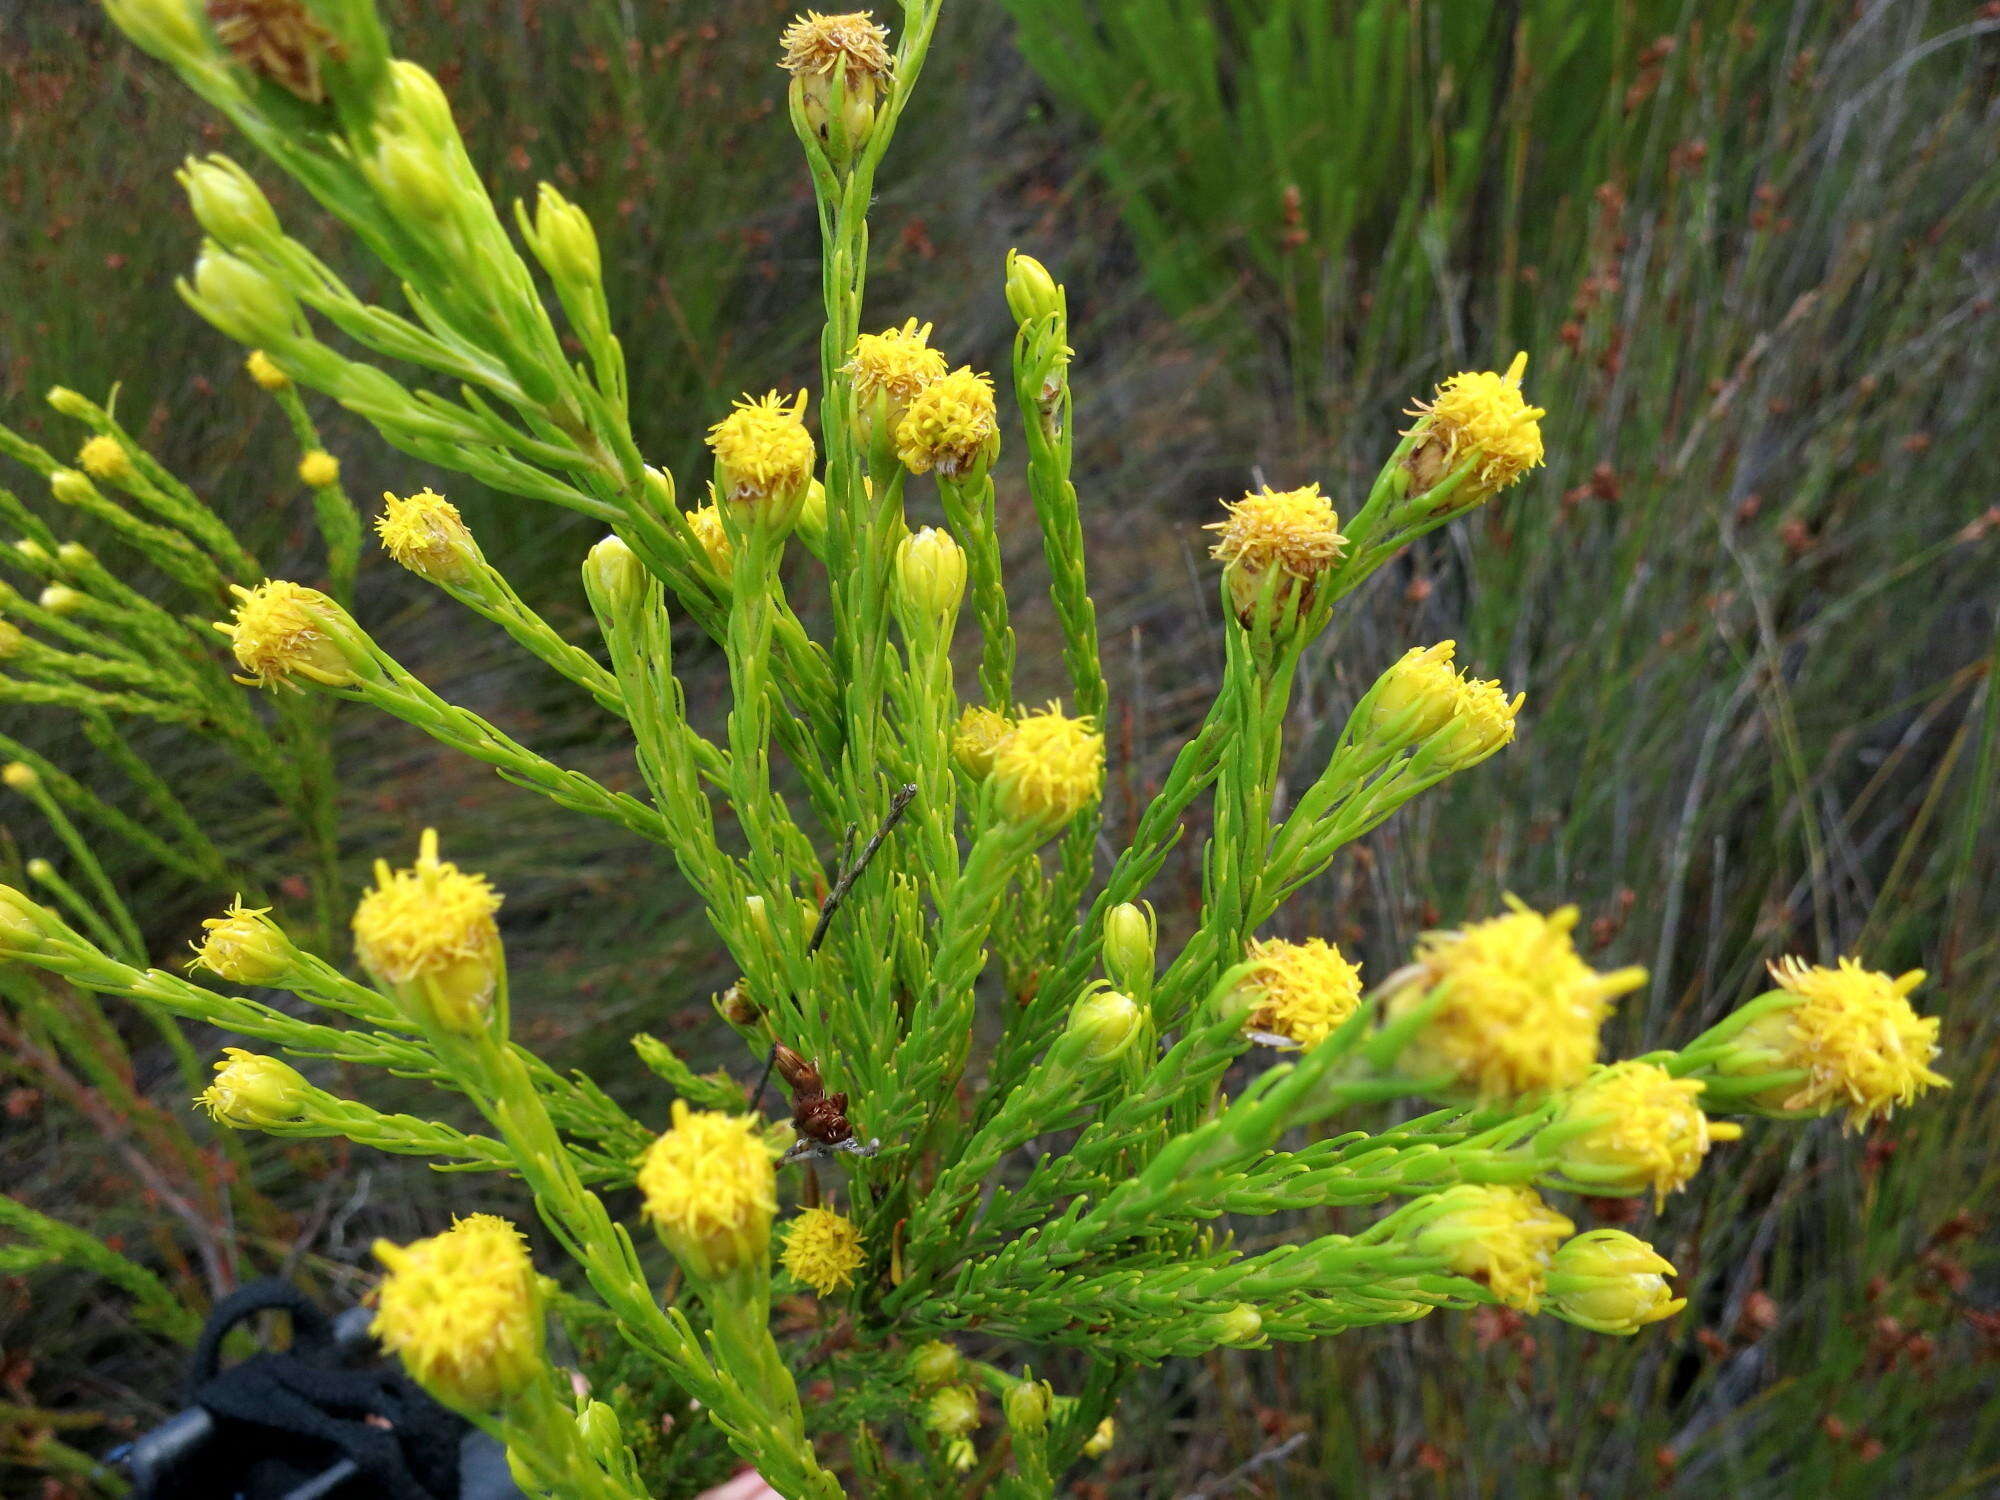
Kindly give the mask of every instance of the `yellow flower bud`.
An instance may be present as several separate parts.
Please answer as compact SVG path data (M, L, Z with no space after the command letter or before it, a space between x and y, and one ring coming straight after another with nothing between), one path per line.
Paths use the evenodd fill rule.
M1497 681L1479 681L1457 671L1453 663L1455 643L1447 640L1425 648L1412 648L1384 674L1373 691L1362 729L1377 744L1401 747L1428 740L1439 761L1452 770L1464 769L1482 760L1512 740L1524 694L1508 699Z
M379 540L394 562L427 581L449 587L463 587L470 583L485 559L456 506L427 487L406 498L384 491L384 509L374 523Z
M1277 939L1251 941L1245 955L1253 966L1244 983L1256 998L1246 1022L1251 1029L1287 1039L1303 1048L1312 1048L1332 1034L1359 1007L1361 992L1360 967L1348 961L1336 946L1315 937L1299 944Z
M92 565L95 561L94 555L81 543L70 541L59 545L56 552L56 561L60 567L69 572L78 572Z
M1101 1457L1108 1452L1115 1442L1116 1434L1115 1424L1112 1418L1107 1416L1098 1425L1084 1445L1083 1452L1085 1456L1093 1458Z
M221 916L202 919L203 939L191 945L196 955L188 968L204 967L225 980L242 985L266 986L276 984L296 965L299 951L268 916L269 908L245 908L238 897Z
M861 1232L849 1218L822 1206L803 1210L786 1228L782 1266L794 1278L810 1287L822 1298L852 1286L855 1272L865 1263Z
M541 1288L519 1229L497 1216L477 1214L456 1221L448 1232L402 1247L378 1240L373 1252L389 1271L378 1289L372 1334L432 1396L463 1413L490 1412L543 1377L544 1315Z
M946 1438L966 1437L979 1426L980 1415L978 1394L969 1386L962 1384L946 1385L931 1395L925 1406L923 1420L927 1429Z
M1007 257L1005 294L1009 308L1018 323L1027 323L1060 312L1064 307L1063 291L1040 261L1017 250L1010 250Z
M283 580L268 580L249 590L237 584L231 590L239 601L231 621L217 623L214 628L230 638L234 657L247 675L237 681L260 687L296 686L299 677L328 686L348 686L357 680L353 661L364 651L361 634L338 604L318 591Z
M436 831L425 829L413 867L394 871L381 859L375 863L375 884L358 902L352 920L357 959L377 981L393 989L413 1013L448 1032L471 1035L485 1028L504 961L495 915L503 899L483 876L466 873L439 858Z
M82 593L65 585L55 584L44 588L38 596L38 603L41 608L54 615L67 616L77 614L84 606L88 598Z
M1500 1303L1530 1313L1539 1310L1556 1244L1572 1233L1572 1222L1546 1205L1532 1190L1513 1185L1462 1184L1432 1197L1432 1212L1411 1245L1416 1254L1435 1256L1443 1270L1484 1286Z
M959 719L953 743L953 755L958 764L974 779L983 779L992 771L995 755L1000 745L1013 732L1014 724L1002 715L982 706L972 705L964 709Z
M1052 834L1097 800L1103 787L1104 743L1089 717L1068 718L1052 703L1047 709L1023 714L993 752L991 778L1002 818Z
M9 789L25 794L39 789L43 780L35 769L18 759L7 763L0 771L0 779Z
M245 361L245 368L255 383L265 391L276 392L288 388L291 383L290 378L260 349L253 349Z
M202 21L200 0L104 0L105 9L111 18L134 43L152 55L165 59L192 60L206 56L211 51Z
M1071 1013L1067 1029L1071 1038L1081 1045L1083 1058L1090 1063L1106 1063L1118 1057L1130 1046L1138 1031L1142 1016L1141 1010L1130 997L1112 990L1097 990L1076 1003Z
M1520 388L1528 357L1520 352L1504 375L1489 371L1459 373L1441 384L1432 403L1418 403L1411 411L1420 421L1409 431L1419 439L1404 459L1414 497L1421 497L1465 465L1471 469L1448 502L1454 510L1480 504L1543 463L1544 454L1539 422L1546 410L1527 405Z
M216 1061L214 1082L194 1101L219 1123L238 1129L265 1129L296 1122L309 1096L310 1086L296 1070L280 1060L231 1047Z
M1008 1387L1003 1398L1003 1407L1009 1428L1016 1432L1035 1435L1046 1431L1053 1406L1053 1392L1045 1381L1023 1379Z
M670 1129L658 1137L642 1158L637 1178L645 1212L665 1244L691 1277L710 1284L740 1272L761 1276L767 1267L770 1227L776 1204L774 1160L755 1117L690 1110L684 1101L675 1100Z
M899 606L913 620L948 626L955 617L963 598L967 577L967 561L964 551L947 532L927 526L902 540L894 557Z
M717 506L709 503L688 514L687 519L689 527L710 564L725 583L733 580L734 547L724 527Z
M1128 986L1142 985L1153 978L1156 965L1157 921L1149 904L1143 906L1127 902L1113 906L1104 918L1103 951L1106 968L1115 982Z
M999 451L999 431L993 383L989 377L965 367L928 382L909 403L894 432L898 458L914 473L923 474L935 468L941 477L951 481L973 478L990 466Z
M100 433L88 439L80 448L77 461L81 468L96 478L117 482L129 478L134 468L130 455L116 438Z
M642 562L622 538L614 534L602 539L590 549L582 568L587 594L601 615L614 619L638 606L646 597L647 575Z
M1566 1320L1605 1334L1629 1335L1648 1324L1670 1317L1686 1306L1685 1298L1675 1298L1668 1279L1676 1274L1674 1267L1648 1244L1619 1229L1597 1229L1577 1236L1556 1249L1547 1279L1549 1311Z
M958 1379L962 1366L962 1358L953 1346L938 1340L928 1340L912 1351L906 1364L913 1381L921 1392L948 1384Z
M0 661L4 661L18 654L27 645L27 637L19 628L8 622L0 619Z
M1738 1125L1710 1121L1698 1102L1705 1086L1698 1078L1676 1078L1664 1068L1648 1062L1628 1061L1598 1071L1568 1095L1550 1133L1562 1140L1557 1157L1558 1170L1571 1185L1584 1192L1615 1193L1651 1190L1659 1203L1693 1177L1713 1143L1741 1136Z
M299 477L307 486L316 489L330 488L338 483L340 475L340 464L334 456L323 450L312 450L303 455L298 467Z
M243 169L227 157L214 155L205 159L189 156L176 176L187 195L194 216L206 234L221 245L234 247L283 236L282 227L267 197Z

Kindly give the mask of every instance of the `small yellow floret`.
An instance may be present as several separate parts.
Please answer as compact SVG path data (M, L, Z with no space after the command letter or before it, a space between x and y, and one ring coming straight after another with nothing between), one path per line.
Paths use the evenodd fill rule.
M998 444L998 423L993 381L967 366L932 380L911 400L894 433L898 457L914 473L923 474L934 468L946 479L959 479L993 456Z
M24 762L16 760L6 763L0 770L0 782L10 789L25 794L32 792L40 788L42 781L40 774L31 766Z
M826 15L810 11L792 21L780 38L785 52L779 66L795 75L826 75L845 65L850 87L862 79L885 80L892 74L894 60L888 48L888 30L873 21L871 12Z
M285 580L268 580L251 589L232 584L231 591L239 601L231 621L214 626L230 638L235 659L248 675L236 680L259 687L296 686L295 676L331 686L346 686L355 681L355 673L331 632L345 621L344 611L323 593Z
M1438 1256L1448 1271L1485 1286L1502 1304L1530 1313L1539 1309L1556 1245L1573 1232L1573 1222L1548 1206L1534 1191L1517 1185L1463 1184L1438 1196L1438 1211L1416 1236L1415 1249Z
M711 565L725 582L730 580L733 574L734 553L733 544L728 536L716 504L706 504L687 515L688 525Z
M1300 944L1276 939L1251 941L1246 956L1255 965L1246 982L1258 998L1246 1021L1251 1028L1281 1036L1309 1049L1322 1041L1352 1015L1360 1003L1360 968L1346 959L1334 945L1315 937Z
M426 1390L449 1406L468 1412L488 1412L541 1377L543 1366L544 1321L540 1287L522 1235L512 1223L492 1215L476 1214L458 1220L445 1233L401 1247L378 1239L373 1252L389 1271L377 1291L372 1332Z
M1438 1007L1405 1050L1400 1066L1414 1076L1449 1073L1457 1088L1487 1101L1506 1100L1578 1084L1596 1061L1600 1030L1614 999L1644 983L1645 971L1634 967L1601 974L1581 961L1570 935L1579 915L1573 906L1543 916L1510 897L1508 913L1452 931L1425 934L1414 956L1421 973L1391 998L1387 1014L1393 1020L1443 991Z
M782 1265L788 1273L823 1297L852 1285L854 1274L865 1261L860 1230L850 1219L828 1208L816 1207L803 1210L786 1228Z
M1425 490L1469 460L1475 465L1466 482L1466 498L1476 503L1517 482L1528 471L1544 463L1544 449L1538 421L1547 411L1527 405L1520 388L1528 356L1521 352L1504 375L1490 371L1458 373L1441 384L1432 403L1420 403L1411 411L1421 419L1413 431L1424 435L1406 460L1418 485Z
M1100 1422L1084 1445L1083 1450L1085 1456L1093 1458L1101 1457L1108 1452L1115 1442L1116 1430L1113 1418L1107 1416Z
M340 463L334 456L323 450L313 450L302 457L298 469L299 477L307 486L317 489L330 488L338 483L340 475Z
M981 705L969 705L961 712L953 742L953 754L959 765L975 779L984 779L992 770L995 753L1000 745L1014 730L1013 722L1002 715Z
M245 361L245 369L256 384L266 391L274 392L286 389L291 383L289 377L261 350L253 350Z
M1375 690L1368 722L1370 732L1382 743L1410 743L1439 736L1435 754L1454 769L1469 766L1512 741L1524 694L1508 698L1497 680L1477 680L1455 669L1455 642L1449 640L1409 651L1385 672Z
M98 434L87 440L78 451L78 463L84 470L95 477L115 482L125 479L133 473L134 467L129 453L117 439L105 434Z
M1698 1102L1706 1086L1698 1079L1675 1077L1661 1066L1641 1061L1625 1061L1598 1071L1570 1094L1556 1118L1558 1124L1594 1121L1588 1132L1562 1146L1558 1163L1565 1177L1585 1191L1636 1191L1650 1188L1658 1203L1690 1181L1714 1142L1739 1138L1741 1126L1710 1120Z
M773 391L761 398L740 398L730 414L710 428L707 441L717 460L717 489L727 500L752 505L775 499L789 507L788 523L812 478L816 449L803 421L807 395L802 389L789 401Z
M879 396L887 398L890 422L899 420L909 402L928 386L945 375L948 367L943 352L928 345L933 324L919 325L913 316L900 329L890 328L879 334L862 334L857 338L854 350L843 371L850 376L857 404L864 409Z
M1021 714L1010 733L994 749L991 774L1001 815L1012 822L1051 831L1062 826L1101 794L1104 765L1104 739L1088 717L1069 718L1053 703L1044 710Z
M754 1117L690 1110L684 1101L674 1101L671 1126L645 1152L637 1177L646 1213L668 1247L692 1277L713 1281L737 1270L761 1267L768 1252L770 1225L776 1207L775 1174L771 1152Z
M1674 1315L1686 1306L1686 1299L1674 1297L1669 1279L1676 1269L1651 1246L1624 1231L1599 1228L1566 1241L1555 1253L1547 1282L1551 1313L1598 1332L1628 1336L1646 1325Z
M432 582L457 585L468 579L480 556L478 547L455 505L427 487L404 498L384 492L384 509L373 524L383 547L397 564Z
M298 1072L280 1060L231 1047L214 1065L216 1076L208 1088L194 1102L218 1122L239 1129L261 1129L293 1122L299 1113L310 1086Z
M238 896L221 916L202 919L203 938L192 945L196 956L186 966L191 970L201 967L234 984L271 985L291 969L296 949L268 916L269 908L244 908Z
M1281 613L1309 605L1315 582L1337 562L1347 545L1331 503L1315 483L1296 490L1274 491L1267 487L1225 504L1226 517L1205 527L1220 534L1210 554L1222 562L1237 614L1247 620L1268 586Z
M352 921L358 960L379 981L397 990L409 1001L422 1004L430 1018L449 1031L468 1033L484 1025L503 957L495 915L503 899L483 876L464 872L439 858L436 831L425 829L414 866L394 871L384 859L375 863L375 884L356 905Z
M1803 1069L1808 1076L1781 1100L1781 1108L1826 1113L1845 1107L1847 1127L1858 1128L1914 1101L1929 1088L1949 1087L1949 1081L1929 1065L1940 1054L1938 1018L1918 1016L1906 998L1927 976L1917 969L1895 977L1863 968L1855 958L1842 958L1835 968L1815 966L1793 956L1772 964L1771 973L1783 991L1798 997L1798 1003L1755 1020L1736 1038L1739 1045L1768 1045L1777 1053L1779 1069Z

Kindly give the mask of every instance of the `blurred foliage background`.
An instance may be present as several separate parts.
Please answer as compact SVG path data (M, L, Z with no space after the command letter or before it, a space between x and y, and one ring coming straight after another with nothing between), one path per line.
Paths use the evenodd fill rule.
M1688 1036L1754 991L1763 962L1788 949L1932 971L1918 1003L1943 1015L1952 1094L1867 1134L1756 1132L1720 1156L1664 1221L1614 1200L1686 1272L1687 1315L1627 1343L1489 1313L1142 1374L1111 1459L1074 1480L1079 1495L1979 1495L2000 1492L1999 897L2000 480L1990 415L2000 404L2000 8L1957 0L1004 0L951 11L876 215L875 323L934 318L954 360L1004 361L1001 255L1019 244L1068 282L1076 319L1078 463L1114 693L1114 789L1135 805L1208 698L1221 650L1201 530L1218 499L1265 480L1355 495L1430 382L1530 350L1529 394L1547 408L1548 470L1381 575L1322 643L1292 733L1308 760L1371 677L1409 643L1454 636L1463 659L1529 692L1519 745L1404 812L1282 916L1286 936L1332 935L1383 974L1427 924L1491 912L1502 894L1583 905L1592 950L1653 970L1613 1030L1621 1051ZM439 73L499 196L553 179L597 220L648 452L681 467L734 393L810 377L818 315L810 202L770 63L788 7L763 0L383 0L403 50ZM40 401L54 383L117 398L124 424L238 525L274 571L311 578L314 533L285 423L171 291L198 238L169 174L185 152L232 148L224 131L83 5L37 3L0 19L0 414L61 456L81 437ZM435 820L461 860L507 891L510 964L526 1035L648 1115L649 1081L623 1042L640 1028L748 1077L752 1061L722 1052L706 998L727 981L673 872L638 842L562 813L354 710L336 719L350 873ZM0 1491L99 1493L87 1455L173 1409L181 1351L83 1270L15 1274L0 1238ZM255 1174L272 1221L243 1229L244 1260L348 1296L370 1238L422 1232L507 1185L268 1143L211 1165ZM120 1116L82 1106L17 1055L0 1090L0 1169L13 1193L155 1265L190 1306L206 1294L120 1157ZM618 785L630 778L604 719L406 574L364 567L360 610L385 644L449 698ZM447 487L495 559L548 618L587 636L575 568L593 537L576 517L447 484L320 411L353 495ZM161 728L142 747L222 843L277 890L297 851L188 737ZM227 897L103 846L163 965ZM89 782L100 753L59 717L8 706L2 728ZM135 1086L178 1111L174 1059L133 1029ZM0 863L60 852L13 798ZM1039 567L1027 498L1002 482L1024 580ZM1154 893L1168 925L1198 883L1190 859Z

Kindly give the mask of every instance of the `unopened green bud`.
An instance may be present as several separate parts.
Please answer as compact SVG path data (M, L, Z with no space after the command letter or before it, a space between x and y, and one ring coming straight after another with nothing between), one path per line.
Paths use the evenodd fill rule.
M55 584L44 589L37 600L43 609L58 616L68 616L77 613L86 602L86 597L78 591L65 585Z
M9 622L0 619L0 661L6 660L18 654L26 644L27 638L18 628Z
M454 188L447 165L433 142L412 133L383 139L368 162L365 171L380 200L393 212L419 221L432 222L448 218L454 205Z
M546 182L538 186L533 238L537 256L555 279L582 285L595 285L601 278L601 257L597 239L588 216Z
M93 404L79 393L65 386L57 385L48 390L45 398L48 404L59 413L80 420L86 420L93 412Z
M592 1455L608 1465L614 1464L624 1451L621 1426L615 1409L603 1401L591 1400L577 1419L579 1433Z
M665 470L649 465L643 469L643 484L647 500L656 513L665 514L677 506L676 488L671 475Z
M52 495L61 503L74 505L86 503L97 494L96 488L85 474L73 469L56 469L49 477L49 484Z
M198 310L228 336L253 347L280 344L292 338L298 319L297 305L291 294L272 278L241 258L210 244L197 260L192 281L192 300Z
M112 19L136 45L155 56L165 59L192 59L206 56L210 49L205 31L199 18L201 9L200 0L104 0L105 9Z
M621 537L614 534L604 538L590 549L583 567L586 590L594 609L605 619L616 619L639 607L646 594L646 571L635 553Z
M1008 1389L1003 1399L1004 1411L1009 1427L1018 1432L1037 1435L1046 1430L1052 1407L1052 1390L1046 1382L1024 1378Z
M958 1438L968 1436L979 1424L979 1404L977 1392L965 1384L952 1384L937 1390L925 1405L923 1416L924 1425L933 1432L947 1438Z
M947 532L927 526L900 542L895 558L898 604L913 620L948 621L955 617L963 598L968 574L965 552Z
M389 64L390 108L404 124L440 146L455 139L458 133L448 100L434 76L418 64L407 59L398 59Z
M1106 968L1114 981L1129 988L1140 988L1153 978L1156 960L1157 923L1150 905L1142 906L1128 902L1116 905L1105 915L1103 951Z
M62 924L45 908L14 888L0 884L0 952L29 953L39 951L63 931Z
M91 567L95 562L94 554L81 543L71 541L59 545L56 554L57 564L66 571L75 572Z
M1671 1316L1686 1306L1685 1299L1674 1297L1669 1278L1676 1274L1674 1267L1651 1246L1624 1231L1599 1228L1565 1241L1555 1252L1548 1274L1549 1309L1560 1317L1602 1333L1632 1334L1645 1325Z
M1228 1311L1218 1315L1212 1320L1211 1331L1219 1344L1235 1347L1247 1347L1257 1344L1263 1337L1261 1313L1248 1303L1239 1303Z
M958 1378L962 1367L962 1358L953 1346L938 1340L930 1340L918 1346L908 1357L907 1366L912 1380L919 1390L928 1390L948 1384Z
M1064 301L1063 292L1041 261L1011 249L1007 257L1006 300L1017 322L1025 324L1063 311Z
M1071 1013L1068 1029L1070 1035L1082 1042L1084 1058L1092 1062L1109 1062L1123 1053L1136 1035L1141 1018L1140 1009L1130 997L1114 990L1099 990L1079 1001Z
M240 166L224 156L216 155L201 159L190 156L176 176L185 191L197 222L214 241L226 246L254 244L282 236L282 228L275 211L257 184Z
M816 552L823 548L826 542L828 514L825 486L819 479L815 478L808 485L794 529L808 547Z
M54 559L46 547L39 542L32 539L23 538L13 543L13 549L20 558L31 567L44 573L54 566Z

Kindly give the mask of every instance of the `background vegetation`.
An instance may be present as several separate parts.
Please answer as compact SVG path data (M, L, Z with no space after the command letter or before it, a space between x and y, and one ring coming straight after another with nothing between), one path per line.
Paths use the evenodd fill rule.
M950 13L878 221L877 322L934 317L953 356L989 366L1005 347L998 259L1017 243L1068 281L1077 315L1079 463L1119 722L1134 781L1207 699L1220 649L1199 524L1248 483L1320 480L1340 496L1378 464L1410 397L1447 372L1531 351L1529 392L1548 408L1549 470L1376 582L1325 640L1293 733L1331 735L1348 701L1406 641L1456 636L1462 656L1530 692L1521 744L1402 815L1286 914L1296 931L1335 934L1381 974L1428 923L1491 910L1501 892L1581 903L1604 958L1653 968L1615 1044L1690 1035L1753 990L1763 960L1789 949L1931 970L1955 1092L1862 1138L1753 1131L1695 1182L1663 1249L1687 1272L1687 1315L1626 1344L1491 1314L1159 1371L1125 1407L1113 1458L1077 1482L1083 1494L1981 1495L2000 1485L2000 1279L1989 1207L2000 1178L1997 628L2000 486L1988 416L2000 398L1993 301L2000 274L2000 16L1960 0L1754 5L1745 0L1520 0L1496 7L1389 0L1015 0ZM599 222L650 451L679 462L734 392L807 374L816 315L809 202L768 63L787 8L760 0L634 4L384 3L406 50L440 73L499 192L551 176ZM119 380L121 419L253 538L272 568L311 572L313 531L285 425L169 288L197 239L168 172L184 151L228 146L214 124L81 5L0 18L0 412L60 454L81 437L39 402L56 381L98 397ZM635 842L561 816L373 718L336 724L352 870L431 819L508 893L510 963L539 1045L639 1103L649 1087L622 1040L643 1027L690 1045L720 973L672 875ZM180 1351L81 1271L0 1284L0 1491L25 1491L72 1460L172 1407ZM245 1161L274 1208L243 1254L341 1295L374 1234L410 1235L504 1185L300 1150ZM120 1163L117 1120L88 1113L16 1055L0 1112L0 1168L16 1195L118 1241L194 1306L203 1294ZM392 567L364 568L363 611L387 646L453 699L613 779L600 722ZM580 628L583 527L452 487L491 555L546 615ZM277 878L289 855L265 814L176 734L144 742L222 843ZM114 873L146 915L156 963L226 897L134 860ZM432 480L322 412L356 497ZM55 718L8 706L4 726L88 781L96 752ZM178 1110L174 1060L134 1030L135 1084ZM10 806L22 854L59 853Z

